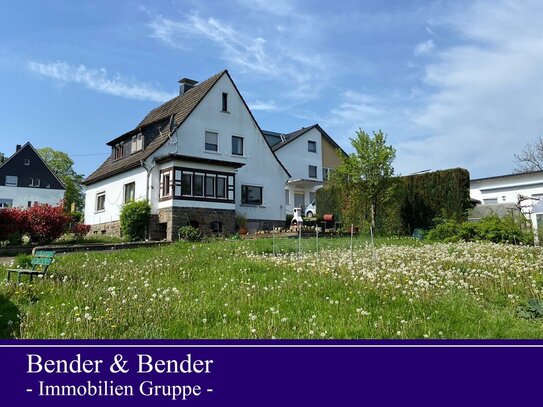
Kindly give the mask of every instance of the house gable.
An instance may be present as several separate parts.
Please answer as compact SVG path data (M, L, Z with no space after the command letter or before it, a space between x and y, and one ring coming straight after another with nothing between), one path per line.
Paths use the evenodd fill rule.
M114 149L106 161L83 182L88 185L139 166L169 140L171 135L188 117L218 80L227 71L222 71L182 94L176 97L153 110L142 120L136 128L112 140L107 144L113 147L117 144L130 142L132 136L136 135L140 132L144 133L145 139L143 149L133 154L125 155L118 160L114 155Z
M6 161L0 167L0 186L6 186L6 177L17 177L16 184L17 187L29 187L39 189L44 189L63 190L65 189L62 183L56 176L29 142L28 142L18 150Z

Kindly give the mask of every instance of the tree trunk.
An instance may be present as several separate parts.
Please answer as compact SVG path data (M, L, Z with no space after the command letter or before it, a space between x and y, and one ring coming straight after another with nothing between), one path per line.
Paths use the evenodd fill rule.
M375 231L375 205L373 201L371 204L371 223L372 231Z

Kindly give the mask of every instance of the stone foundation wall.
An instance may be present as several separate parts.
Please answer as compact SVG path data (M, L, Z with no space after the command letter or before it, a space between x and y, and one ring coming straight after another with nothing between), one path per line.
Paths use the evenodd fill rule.
M121 237L120 221L114 221L112 222L108 222L99 224L91 225L89 233L90 236L95 235L105 235L110 236Z
M158 219L157 228L161 227L166 229L166 240L177 240L178 236L177 232L178 228L190 224L198 227L203 234L211 234L215 233L230 234L235 233L235 210L226 210L198 208L172 207L159 209L157 217ZM212 223L220 223L222 227L221 231L212 230Z

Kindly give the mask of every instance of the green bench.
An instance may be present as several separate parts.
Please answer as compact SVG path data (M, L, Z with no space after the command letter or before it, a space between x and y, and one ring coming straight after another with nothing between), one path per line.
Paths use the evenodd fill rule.
M17 282L20 283L21 281L21 275L26 274L30 276L30 281L32 281L34 275L44 275L51 264L52 264L55 251L36 251L33 256L31 260L32 269L7 269L7 280L9 283L11 273L17 273Z

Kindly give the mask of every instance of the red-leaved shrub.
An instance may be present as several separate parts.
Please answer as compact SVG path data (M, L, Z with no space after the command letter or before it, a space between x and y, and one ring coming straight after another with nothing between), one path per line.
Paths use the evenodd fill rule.
M0 209L0 241L8 241L15 244L20 243L24 234L27 232L29 224L27 211L20 208L13 208L9 207Z
M90 225L82 224L76 224L72 227L71 231L74 235L76 239L83 239L89 232L91 228L91 226Z
M27 233L31 241L43 244L44 243L48 243L58 238L66 231L71 220L71 216L64 212L63 206L51 206L47 204L37 204L27 209L26 209L28 220L28 228Z

